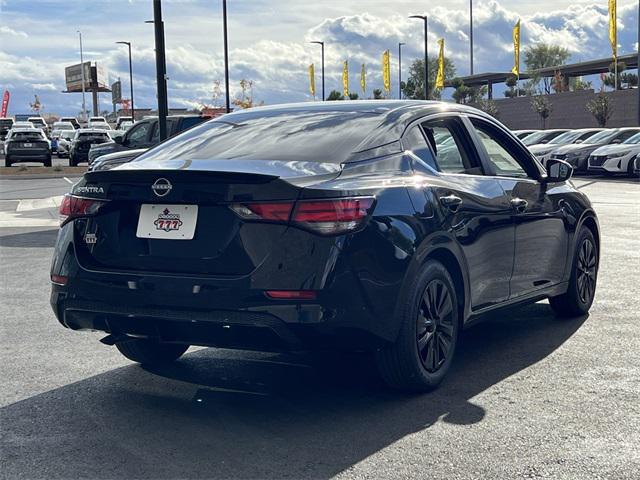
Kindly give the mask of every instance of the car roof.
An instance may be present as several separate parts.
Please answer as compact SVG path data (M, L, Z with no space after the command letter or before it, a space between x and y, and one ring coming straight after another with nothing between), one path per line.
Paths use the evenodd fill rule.
M80 129L74 130L79 133L102 133L107 134L107 132L106 130L90 128L82 128Z
M24 127L15 127L11 129L13 133L20 132L38 132L43 133L42 129L33 127L34 128Z

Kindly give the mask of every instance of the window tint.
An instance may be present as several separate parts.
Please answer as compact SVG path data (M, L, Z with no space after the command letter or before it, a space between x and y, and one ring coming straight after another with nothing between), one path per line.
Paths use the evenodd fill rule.
M423 133L420 127L416 125L409 130L402 139L403 147L407 150L409 150L436 171L438 169L431 150Z
M147 140L150 126L152 126L152 122L144 122L132 127L127 136L127 144L132 147L143 146L147 144Z
M180 127L180 130L186 130L200 123L205 120L204 118L200 117L187 117L182 119L182 123Z
M447 173L457 173L481 175L483 172L475 160L468 156L467 151L464 147L465 143L464 134L465 130L463 125L456 119L446 119L426 122L422 126L426 136L436 155L437 170Z
M637 130L625 130L620 132L618 136L617 135L615 139L620 142L623 142L629 139L635 135L639 131Z
M509 144L509 140L496 129L495 129L481 121L471 120L481 141L488 155L488 159L498 176L519 177L528 177L528 174L521 164L517 159L510 151L515 151L515 147Z
M43 139L42 135L37 132L17 132L12 136L12 140L17 140L21 141L26 140L43 140Z

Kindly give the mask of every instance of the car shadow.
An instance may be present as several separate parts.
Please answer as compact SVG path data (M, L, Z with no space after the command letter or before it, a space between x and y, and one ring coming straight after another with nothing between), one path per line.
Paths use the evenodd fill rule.
M262 354L211 349L196 350L169 367L149 371L135 365L121 368L0 408L4 473L8 477L137 478L328 478L341 472L411 433L422 432L428 442L428 428L440 421L455 425L470 425L482 422L487 412L472 400L476 395L548 357L578 330L587 317L558 322L546 304L540 303L511 312L495 314L465 332L452 371L438 390L422 395L389 391L380 385L368 355L339 355L323 356Z
M58 232L57 226L55 229L32 231L21 233L16 233L0 235L0 247L31 248L54 248Z

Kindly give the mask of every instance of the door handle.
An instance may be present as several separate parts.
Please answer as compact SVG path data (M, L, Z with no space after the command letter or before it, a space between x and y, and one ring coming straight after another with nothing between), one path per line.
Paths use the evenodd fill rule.
M518 198L512 198L510 204L511 202L512 207L519 213L523 213L527 210L528 203L526 200Z
M444 196L439 198L441 204L453 212L457 211L463 202L461 198L455 195Z

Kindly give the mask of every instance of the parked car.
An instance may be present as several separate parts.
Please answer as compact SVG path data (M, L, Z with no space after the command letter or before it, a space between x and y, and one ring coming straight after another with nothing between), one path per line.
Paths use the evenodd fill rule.
M512 133L518 138L522 140L528 136L539 131L540 130L513 130Z
M125 131L119 130L108 130L107 133L111 139L111 140L115 141L118 138L124 137Z
M590 137L604 130L603 128L586 128L584 129L570 130L558 136L546 143L539 144L528 146L529 149L541 162L544 165L555 149L564 145L579 144L585 142Z
M92 122L107 123L108 123L105 117L103 116L90 116L88 120L89 126Z
M90 171L99 171L110 170L118 166L129 162L148 150L146 149L134 149L132 150L125 150L101 156L94 161L90 163L87 170Z
M58 157L58 158L67 157L69 153L72 141L76 131L75 129L71 130L62 130L59 134L56 143L56 147L55 151Z
M46 166L51 166L52 162L51 155L51 148L48 140L41 129L29 128L12 128L10 134L5 141L5 166L10 167L15 163L26 162L41 162Z
M0 141L4 141L6 137L9 130L13 127L14 121L12 118L0 118Z
M28 121L15 121L12 126L12 129L17 128L31 128L35 129L36 128L32 122Z
M588 170L588 158L595 150L604 145L619 144L630 138L637 133L640 132L640 128L636 127L625 127L605 130L592 136L586 141L580 144L563 146L558 148L552 152L551 158L566 161L574 167L575 172L586 173Z
M133 118L130 116L121 116L117 118L116 126L115 129L118 130L126 130L126 128L123 128L123 125L126 124L128 125L133 124Z
M88 127L88 128L93 129L109 131L113 129L111 127L108 123L104 122L92 121L94 122L89 122Z
M53 311L65 328L107 332L101 342L116 346L125 357L149 366L175 361L192 345L275 351L330 346L371 350L383 378L393 387L424 392L437 386L451 367L462 328L488 311L549 299L551 307L559 316L584 318L592 303L596 288L600 239L597 217L586 195L568 182L573 169L566 162L550 160L546 171L507 129L484 112L462 105L437 102L377 101L304 103L241 110L201 124L153 148L131 162L112 170L86 173L60 205L61 224L51 269ZM449 152L443 163L439 145L453 136L457 153Z
M91 163L100 156L124 150L135 149L147 149L159 143L158 117L152 117L137 122L129 129L121 139L114 139L116 143L112 143L93 148L89 155L89 163ZM175 135L205 121L210 119L210 117L198 115L167 116L167 131L169 136Z
M49 130L48 126L44 119L43 118L39 116L34 116L36 117L29 117L27 121L31 123L36 128L40 128L46 134L48 134Z
M631 177L635 176L634 168L635 166L634 161L637 155L640 154L640 132L619 144L613 144L604 146L597 149L589 156L588 163L588 172L609 174L624 173Z
M568 129L550 129L548 130L542 130L531 134L525 137L522 141L527 147L540 144L547 144L560 135L570 130Z
M69 153L69 166L76 166L80 163L84 162L88 162L88 155L90 148L94 145L111 142L113 142L105 130L89 129L81 129L76 131L73 139Z
M634 164L634 174L636 177L640 176L640 154L639 154L635 157Z
M78 121L75 117L61 117L60 120L62 122L68 122L72 124L75 130L76 129L80 129L81 127Z

